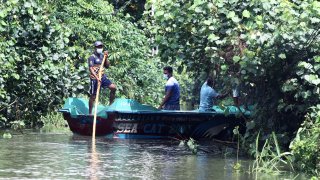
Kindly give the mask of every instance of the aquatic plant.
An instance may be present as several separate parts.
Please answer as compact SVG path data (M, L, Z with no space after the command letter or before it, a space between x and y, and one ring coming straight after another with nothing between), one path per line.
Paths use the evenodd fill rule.
M15 120L17 121L10 122L11 128L15 130L20 131L22 134L23 132L23 130L25 127L26 126L24 120Z
M179 146L186 146L191 150L193 154L197 154L199 146L199 144L197 144L197 143L194 139L190 137L189 139L180 140Z
M240 139L239 126L236 126L233 131L233 134L237 136L237 151L236 162L233 166L234 170L240 170L241 166L241 164L239 162L239 154L240 146L239 148L240 144Z
M194 139L193 138L189 138L188 142L187 140L187 145L192 152L192 153L197 154L199 145L198 145Z
M273 131L272 136L266 139L261 149L261 151L259 147L260 141L260 131L257 136L255 146L256 146L255 159L252 165L253 166L249 168L249 173L255 173L256 175L261 172L266 173L275 174L279 174L283 172L282 168L284 168L284 165L289 166L293 171L294 169L291 162L291 158L290 158L292 154L289 152L281 152L276 135Z
M42 126L49 127L62 128L67 126L67 124L62 115L62 113L56 112L52 112L50 113L46 114L48 115L42 116L40 118L40 122L44 125Z
M4 140L5 139L9 139L13 137L12 136L10 132L8 131L6 131L3 135Z

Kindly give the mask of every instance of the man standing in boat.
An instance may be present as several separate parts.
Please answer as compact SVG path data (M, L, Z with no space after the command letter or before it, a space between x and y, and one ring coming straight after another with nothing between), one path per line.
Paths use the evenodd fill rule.
M91 114L94 101L95 102L98 85L98 80L101 84L101 88L109 88L110 90L110 96L109 98L110 104L114 101L116 89L116 86L109 80L104 72L104 68L108 68L110 64L108 60L108 51L103 51L103 43L100 41L96 41L94 44L94 52L88 59L89 68L90 74L90 89L89 110L89 114ZM101 69L102 73L101 79L100 80L98 76L101 64L103 60L104 56L106 56L106 58L104 64L103 69Z
M226 97L229 93L221 94L216 92L213 87L214 85L214 81L212 77L209 77L206 82L202 85L200 93L200 100L199 111L211 111L216 99L222 99Z
M167 81L165 87L165 96L162 101L158 109L171 110L180 110L180 89L178 81L173 77L173 71L172 67L168 66L167 66L163 68L164 77Z

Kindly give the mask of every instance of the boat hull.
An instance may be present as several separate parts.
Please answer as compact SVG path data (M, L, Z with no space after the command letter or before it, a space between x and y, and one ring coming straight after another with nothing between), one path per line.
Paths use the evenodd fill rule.
M91 115L80 115L76 117L72 117L69 113L63 113L64 118L67 122L71 131L76 134L87 136L91 136L93 131L93 121L94 117ZM113 127L112 125L113 121L111 121L115 118L109 117L107 118L97 117L96 122L96 135L99 136L103 136L109 134L113 132Z
M216 106L212 108L212 111L205 112L193 111L175 111L159 110L151 106L141 104L136 101L129 99L120 99L115 100L111 106L98 105L97 109L96 136L105 136L109 138L172 138L183 139L192 138L196 139L205 138L210 138L215 136L227 129L231 130L238 125L244 124L245 118L250 116L250 112L236 107L227 107L223 110ZM94 117L88 113L88 100L81 98L68 98L63 107L59 112L63 113L64 118L68 123L70 129L73 133L88 136L92 136L93 126L93 121Z
M170 138L183 139L192 138L196 139L213 137L225 130L234 127L245 120L236 117L232 115L228 116L212 113L198 113L176 112L153 113L149 112L140 113L108 112L106 118L97 117L96 130L96 136L105 136L109 138L126 138L124 139L132 138L136 139L139 138L166 139ZM93 124L93 116L83 115L73 119L69 114L65 113L64 117L68 122L70 129L73 133L88 136L92 136Z

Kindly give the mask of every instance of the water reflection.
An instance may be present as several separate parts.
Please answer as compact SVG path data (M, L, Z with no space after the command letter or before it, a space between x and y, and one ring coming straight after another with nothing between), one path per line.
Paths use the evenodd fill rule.
M32 133L34 134L16 135L11 139L0 139L0 179L88 179L92 180L107 179L229 179L234 179L238 180L255 178L244 172L235 172L232 167L235 161L235 158L225 158L221 153L211 152L212 145L201 144L201 147L208 150L206 152L200 151L197 155L193 155L187 148L179 146L179 142L169 140L165 141L161 140L134 140L106 139L98 137L94 144L91 137L78 136L67 134L54 134ZM259 175L259 179L281 178L279 176ZM248 160L241 160L244 166L248 165ZM291 179L295 176L287 175L283 178Z
M90 167L87 169L91 172L89 172L90 178L90 180L96 180L98 179L98 175L100 171L98 154L96 151L96 143L95 139L93 139L91 145L91 152Z

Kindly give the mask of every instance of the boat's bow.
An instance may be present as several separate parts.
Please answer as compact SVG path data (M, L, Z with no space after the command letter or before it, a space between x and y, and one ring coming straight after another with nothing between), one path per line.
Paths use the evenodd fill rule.
M86 135L90 136L91 134L92 136L93 122L93 115L88 113L88 100L87 100L83 98L68 98L65 102L64 106L58 111L62 113L63 113L64 119L67 120L69 126L71 131L77 134ZM108 106L99 105L98 108L97 112L97 116L96 135L99 136L108 134L112 133L112 126L113 120L112 116L107 117L109 116L105 112L108 107Z

